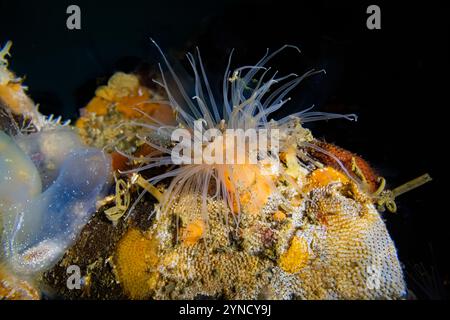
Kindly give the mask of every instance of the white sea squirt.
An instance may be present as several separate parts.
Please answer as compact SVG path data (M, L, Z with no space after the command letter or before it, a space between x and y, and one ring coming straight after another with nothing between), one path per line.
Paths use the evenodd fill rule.
M100 150L84 146L75 132L66 126L53 129L40 131L32 134L10 137L0 130L0 224L2 228L2 238L1 259L15 274L32 277L49 269L59 260L70 245L72 245L80 231L95 211L96 202L106 191L110 183L111 159Z

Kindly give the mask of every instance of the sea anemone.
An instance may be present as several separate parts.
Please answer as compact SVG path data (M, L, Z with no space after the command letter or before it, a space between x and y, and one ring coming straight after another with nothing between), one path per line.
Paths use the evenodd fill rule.
M159 206L160 211L163 215L180 198L191 199L189 204L196 208L200 206L204 222L208 222L207 199L224 201L236 226L238 226L242 212L259 213L270 197L280 195L274 184L274 177L280 177L292 182L292 178L279 163L279 151L294 147L300 160L301 165L308 169L306 147L328 153L312 143L312 134L301 125L312 121L342 118L349 120L356 120L354 113L345 115L311 111L312 107L275 121L269 117L289 101L288 94L306 78L324 73L324 70L311 70L300 76L293 73L283 76L278 76L278 72L272 72L266 65L274 56L287 48L300 52L296 46L286 45L271 53L267 50L266 54L254 65L243 66L231 71L231 52L223 79L221 102L213 95L198 47L195 55L188 53L187 58L192 68L195 80L193 95L189 95L160 47L152 40L161 55L168 70L168 76L159 64L162 81L154 81L165 89L169 103L176 113L179 126L166 126L150 116L146 117L153 123L137 122L130 123L150 130L147 135L139 137L155 150L147 156L138 158L128 155L130 159L140 162L141 166L122 173L142 172L152 168L168 166L169 170L148 179L150 184L157 184L166 179L171 178L171 182L165 191L163 199ZM230 130L265 132L269 138L276 133L277 141L270 139L265 150L258 149L255 164L249 160L255 157L247 139L244 140L244 153L236 154L233 146L231 161L228 155ZM196 146L205 151L211 152L211 145L218 142L227 156L225 163L197 161ZM191 153L176 153L180 156L174 156L174 152L185 146L195 146ZM191 135L181 138L173 133L180 128L186 129ZM215 133L205 138L194 133L204 129ZM329 154L339 165L345 173L345 168L335 156ZM239 156L244 162L235 162Z

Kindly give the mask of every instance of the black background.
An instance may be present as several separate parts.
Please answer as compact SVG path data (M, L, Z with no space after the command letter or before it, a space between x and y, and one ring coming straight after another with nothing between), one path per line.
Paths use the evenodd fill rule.
M448 104L449 13L441 2L381 1L241 1L136 1L0 1L0 44L13 39L11 68L19 75L26 75L26 84L33 99L41 104L41 111L75 119L79 110L93 95L96 87L117 70L130 71L143 61L155 66L159 58L148 37L153 37L180 67L187 67L183 54L199 46L204 62L215 80L220 80L231 49L235 48L233 66L255 63L264 53L266 48L276 49L284 44L292 44L301 47L302 55L288 50L270 63L282 72L303 72L311 68L326 69L327 75L311 78L292 93L292 100L278 116L295 112L315 104L318 111L358 113L359 122L334 121L317 123L311 126L315 135L355 152L369 161L388 181L391 188L427 172L435 181L398 198L398 213L384 215L406 271L409 286L419 299L448 298L449 264L447 257L449 241L449 189L447 157L449 119L446 115ZM66 28L66 7L71 4L79 4L82 12L82 30L72 32ZM367 30L366 25L366 7L374 3L381 7L382 30ZM423 265L428 272L428 276L419 275L415 265ZM431 275L435 283L426 279Z

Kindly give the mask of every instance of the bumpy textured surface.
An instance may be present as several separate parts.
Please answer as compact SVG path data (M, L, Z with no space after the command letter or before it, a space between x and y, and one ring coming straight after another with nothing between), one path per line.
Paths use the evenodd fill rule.
M208 222L202 238L195 242L185 240L182 233L190 224L201 219L200 206L192 206L192 199L179 199L167 214L158 213L150 233L151 238L159 243L158 248L142 257L143 261L149 256L159 256L153 274L157 269L158 279L149 292L150 296L157 299L190 299L202 296L231 299L399 299L405 295L406 289L402 271L393 243L380 216L365 193L359 191L359 187L332 168L324 168L302 176L305 187L301 194L280 185L279 189L286 195L291 195L291 199L271 197L259 215L242 213L238 229L233 221L233 213L228 212L221 203L208 199ZM284 218L279 221L280 211L284 211ZM295 201L300 195L301 201Z

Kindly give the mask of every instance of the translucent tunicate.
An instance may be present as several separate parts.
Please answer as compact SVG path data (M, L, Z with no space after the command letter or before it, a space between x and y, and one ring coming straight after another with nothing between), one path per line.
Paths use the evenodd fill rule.
M16 274L33 275L51 268L62 256L66 250L75 240L80 231L95 211L96 200L104 194L109 184L111 168L110 158L100 150L83 146L78 136L72 129L63 127L51 130L42 131L28 135L19 135L13 138L0 131L0 216L3 228L2 243L2 258Z

